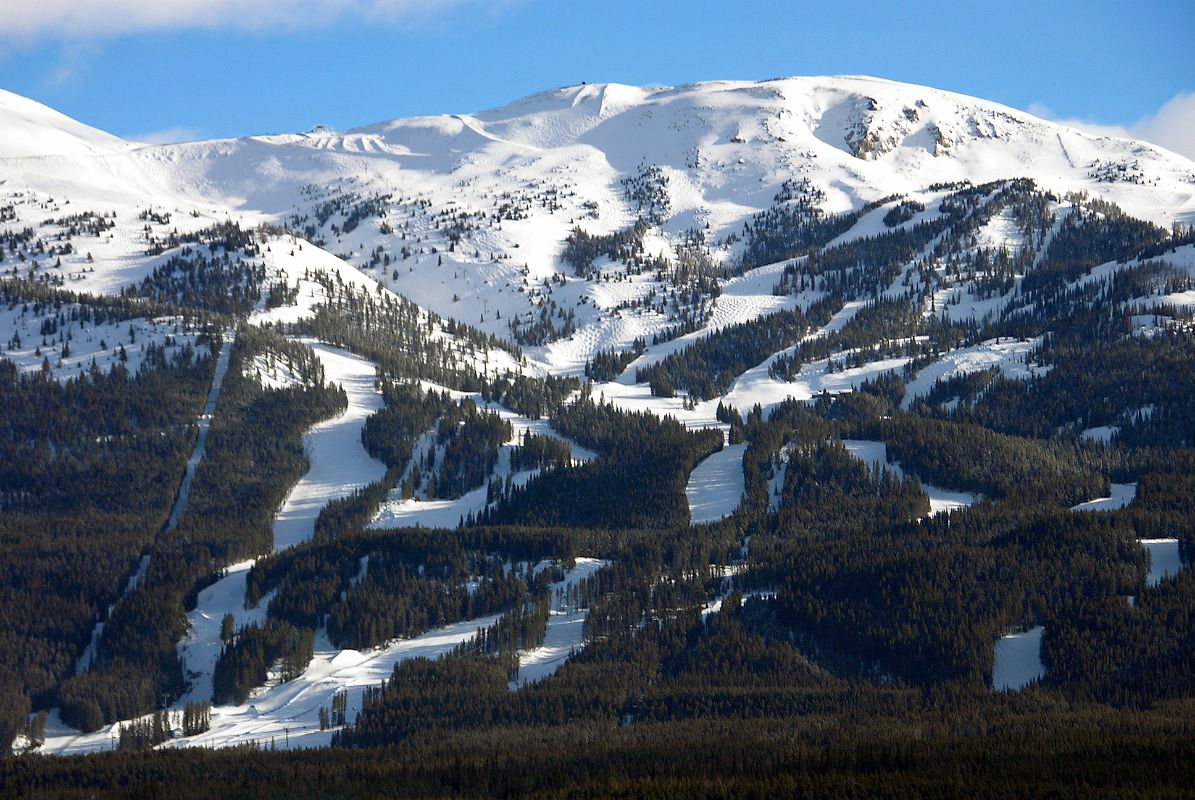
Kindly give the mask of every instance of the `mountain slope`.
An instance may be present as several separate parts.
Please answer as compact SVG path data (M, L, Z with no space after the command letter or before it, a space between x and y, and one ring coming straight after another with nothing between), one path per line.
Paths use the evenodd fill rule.
M866 77L829 77L640 88L607 83L558 88L480 113L394 120L364 127L135 148L16 98L0 188L0 385L14 410L0 444L0 499L32 549L67 510L92 507L141 515L78 600L39 576L40 592L63 600L55 629L0 617L8 651L46 654L9 668L35 707L53 709L47 752L102 750L119 725L168 698L204 703L219 743L332 740L327 716L362 710L356 742L393 741L386 699L360 691L375 667L418 683L419 670L463 669L493 691L487 718L525 721L519 664L543 692L591 696L589 678L565 664L574 648L660 634L631 673L694 681L710 663L705 632L737 630L730 588L751 588L754 625L773 614L830 647L774 641L793 669L779 677L826 691L957 682L980 690L994 682L993 643L1012 627L1030 627L1055 666L1023 672L1111 698L1112 687L1074 676L1097 661L1032 625L1077 632L1097 606L1058 607L1058 599L1086 593L1120 610L1126 593L1142 594L1138 531L1174 530L1165 473L1195 462L1190 335L1195 289L1195 163L1141 142L1090 136L984 100ZM172 495L220 330L232 332L229 386L211 418L213 435L174 535L153 520ZM12 551L47 575L55 558L85 571L92 538L52 536L44 551ZM611 720L637 714L647 686L634 686L580 712ZM1151 702L1177 684L1131 668L1117 681ZM408 664L410 635L465 660ZM96 466L111 485L157 489L86 497ZM1112 491L1114 519L1073 514ZM278 535L290 506L302 501L302 532ZM162 738L146 722L127 728L131 747ZM16 607L33 608L37 593L1 584ZM1159 516L1133 518L1137 482ZM89 633L95 658L69 673ZM454 714L437 693L425 718ZM589 557L582 582L567 567L579 554ZM610 670L623 646L593 656Z
M80 123L41 104L10 92L0 89L0 158L58 155L74 157L111 154L126 151L135 145L104 132Z
M923 202L939 196L930 186L1028 177L1055 194L1086 190L1162 226L1195 220L1195 163L1150 145L1082 133L999 105L933 89L860 76L707 83L671 88L642 88L600 83L552 90L479 114L401 119L339 133L327 131L148 147L123 152L109 140L83 139L102 158L10 159L8 192L27 189L121 212L112 244L93 254L98 267L77 279L80 290L112 291L138 272L136 216L152 205L178 211L170 224L183 230L226 218L286 225L427 308L504 337L516 336L547 369L577 370L598 351L659 334L677 320L616 311L666 287L642 280L577 280L573 268L560 262L566 238L575 226L595 235L623 230L648 211L656 218L643 241L644 256L673 257L685 237L699 232L715 264L733 266L741 256L741 230L752 215L772 207L786 183L806 179L823 195L816 204L823 213L845 212L898 193ZM32 136L18 133L2 152L29 150ZM38 223L49 216L28 207L17 212L22 222Z

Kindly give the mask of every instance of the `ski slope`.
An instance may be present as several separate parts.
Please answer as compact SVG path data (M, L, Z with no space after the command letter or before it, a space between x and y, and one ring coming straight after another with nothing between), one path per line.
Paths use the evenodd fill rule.
M1123 484L1112 483L1110 496L1095 499L1081 503L1071 508L1071 511L1080 512L1113 511L1126 507L1136 498L1137 483Z
M325 380L342 385L348 396L348 407L337 417L317 424L304 435L304 449L310 461L310 468L288 494L273 524L275 552L301 543L313 536L319 511L331 500L345 497L385 476L385 465L367 454L361 444L361 435L366 419L383 406L381 394L375 387L375 368L373 364L340 348L317 342L306 341L324 365Z
M690 524L698 524L716 521L733 513L741 502L744 490L743 460L747 447L746 443L725 446L699 463L692 471L685 490L690 512Z
M1161 225L1195 222L1195 163L1149 144L1088 134L1000 105L935 89L858 76L710 82L668 88L596 84L555 88L484 112L392 120L358 128L151 146L122 141L12 93L0 92L0 236L30 229L51 248L73 245L59 256L16 259L10 245L0 268L7 275L39 276L68 291L116 296L182 251L153 252L147 238L189 234L229 221L254 231L269 280L297 290L294 304L253 310L251 324L287 324L309 317L327 297L317 278L331 275L353 288L419 303L425 319L457 320L509 341L514 323L569 320L573 331L522 346L522 357L494 348L475 367L491 374L580 375L596 353L647 341L645 352L614 380L593 385L593 396L623 409L672 416L690 428L718 428L718 402L745 412L758 404L766 418L779 403L845 392L910 363L895 356L844 369L842 354L804 364L792 382L769 376L776 352L740 372L720 399L656 398L634 373L730 325L815 303L821 293L775 294L787 261L738 272L743 225L772 206L787 180L802 176L825 193L823 212L846 212L897 194L926 204L905 226L937 217L938 183L1029 177L1058 197L1083 190ZM326 744L331 733L311 730L312 714L338 690L375 683L405 657L440 654L473 634L479 619L366 653L337 652L325 641L302 679L263 689L247 706L214 710L212 735L189 744L270 743L294 747ZM289 493L274 522L275 550L306 542L322 506L384 476L384 467L360 447L363 421L381 406L372 363L339 348L307 341L350 400L346 410L303 436L311 467ZM584 278L562 260L565 240L575 228L596 236L627 229L640 212L627 189L648 164L659 168L668 210L644 237L645 257L673 257L695 231L712 265L727 270L698 330L660 343L677 319L642 303L671 289L651 269L634 275L603 255ZM0 355L28 374L47 368L58 381L119 363L136 372L149 342L182 348L196 339L177 319L149 315L117 324L70 327L70 340L40 334L41 320L16 304L0 308ZM219 622L227 612L240 624L261 620L265 607L243 608L246 561L202 592L181 650L193 687L188 699L205 700L219 646ZM1009 378L1029 379L1049 369L1028 361L1039 342L999 339L947 352L910 377L901 406L907 408L939 380L993 368ZM694 524L732 514L742 498L744 445L732 445L695 466L685 490ZM449 502L387 497L371 527L452 526L485 507L485 486ZM555 606L544 646L520 656L520 682L543 679L579 644L583 612ZM1017 687L1040 674L1040 628L997 642L996 688ZM975 298L952 284L932 296L942 316L976 320L1015 301L1016 294ZM548 424L496 409L515 427L491 477L521 484L535 473L510 471L510 449L525 431L558 437ZM1025 244L1011 216L1002 212L977 232L975 246L1015 248ZM45 752L103 750L114 729L82 737L51 724ZM933 515L975 503L978 496L923 484ZM1141 182L1101 181L1090 165L1132 160L1145 178ZM1113 484L1111 495L1075 506L1074 511L1114 510L1132 502L1136 485ZM1169 544L1150 540L1152 583L1181 567ZM836 244L886 231L883 206L862 215ZM879 441L845 443L862 461L900 471ZM851 298L812 338L841 332L867 304ZM96 234L69 234L66 218L81 211L111 224ZM251 367L268 386L286 385L290 377L258 361ZM1187 308L1195 299L1183 292L1151 298ZM912 266L906 263L885 297L899 296ZM1079 282L1107 277L1126 265L1098 266ZM1195 247L1172 255L1178 265L1195 270ZM1106 442L1114 428L1104 425L1083 435ZM571 582L598 566L579 558ZM770 486L769 508L785 472L782 465ZM595 455L570 442L578 462Z
M1150 566L1146 581L1146 586L1157 586L1163 579L1176 575L1184 568L1178 540L1173 538L1138 539L1139 544L1146 549L1150 557Z
M995 643L995 657L992 676L992 689L998 691L1016 690L1023 688L1032 682L1042 679L1045 675L1045 669L1040 656L1042 635L1044 631L1043 626L1036 626L1026 631L1007 634Z
M563 580L552 584L550 589L552 596L550 615L547 621L543 643L539 647L519 652L519 667L517 676L510 683L511 689L517 689L539 681L552 674L575 652L582 648L584 641L584 622L589 609L574 606L566 600L567 592L582 581L590 578L600 569L607 566L609 562L591 558L577 558L573 569L568 572Z

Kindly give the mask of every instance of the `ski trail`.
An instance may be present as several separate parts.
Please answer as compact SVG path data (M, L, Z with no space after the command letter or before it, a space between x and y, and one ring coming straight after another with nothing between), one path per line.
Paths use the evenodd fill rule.
M188 499L191 485L197 468L206 452L206 438L229 365L232 346L235 339L235 329L229 329L222 334L222 345L206 400L197 424L199 429L197 440L185 469L170 516L162 532L167 533L175 529ZM89 669L95 658L105 622L100 620L95 625L88 644L76 662L75 675L81 674ZM120 599L135 589L148 570L150 556L148 552L141 556L137 569L127 582ZM110 615L116 603L108 607L105 618Z
M386 466L365 452L361 442L361 433L367 418L383 407L383 399L374 386L376 370L372 363L345 350L311 340L303 340L318 356L324 367L326 380L341 384L348 396L348 408L338 416L315 425L304 436L304 449L310 460L309 470L292 488L277 515L273 527L275 552L302 543L314 534L316 520L321 509L331 500L343 498L383 477Z

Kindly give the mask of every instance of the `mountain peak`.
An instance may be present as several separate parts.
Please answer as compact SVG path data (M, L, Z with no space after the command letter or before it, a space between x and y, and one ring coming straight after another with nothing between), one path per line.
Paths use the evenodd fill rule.
M0 89L0 158L40 156L72 156L107 155L130 149L133 145L120 138L77 121L34 100Z

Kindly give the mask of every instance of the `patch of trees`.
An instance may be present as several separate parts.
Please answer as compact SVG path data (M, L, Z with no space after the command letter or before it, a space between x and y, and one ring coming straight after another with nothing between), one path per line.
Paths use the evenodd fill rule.
M668 191L668 176L659 165L640 165L637 172L620 180L627 203L636 205L636 214L651 225L660 225L667 219L670 208L670 201Z
M921 418L905 414L896 414L873 425L859 427L860 438L878 438L886 443L890 459L899 463L907 470L934 484L1005 499L1013 497L1065 507L1107 494L1108 480L1100 462L1090 456L1078 445L1069 441L1046 442L1001 434L976 425Z
M743 224L744 248L740 258L741 271L784 260L799 258L813 252L849 230L867 209L839 214L826 214L821 207L826 198L825 192L806 178L799 181L786 180L775 197L772 206Z
M483 400L499 404L522 416L534 419L547 418L575 392L581 388L581 382L575 377L548 376L542 379L521 374L491 377L482 388L480 393Z
M640 220L630 228L603 235L590 234L578 227L574 228L566 238L561 260L572 267L579 277L590 279L594 277L593 262L600 257L606 257L612 261L624 264L633 269L652 269L645 251L643 239L650 227L647 222Z
M925 205L915 200L907 199L896 204L885 213L883 220L886 227L892 228L909 221L917 214L925 210Z
M156 348L136 376L117 364L107 373L94 370L79 378L56 382L39 373L22 375L10 361L0 361L0 405L6 410L0 428L0 670L12 679L8 708L54 706L60 682L69 676L94 627L136 569L138 559L164 524L194 436L193 420L201 407L215 360L187 346L168 357Z
M454 499L475 488L482 486L496 465L499 447L513 436L511 424L494 411L479 410L473 400L465 399L458 404L450 405L441 417L437 435L437 443L442 449L442 455L435 465L437 469L428 482L427 494L429 498Z
M158 752L118 752L81 759L10 759L0 763L0 781L16 796L34 794L51 800L84 794L103 796L161 790L182 800L226 797L228 786L246 786L264 800L285 800L317 789L330 800L347 800L376 793L378 786L401 786L411 798L532 793L545 798L634 796L654 800L677 797L752 796L871 796L966 795L985 800L1060 792L1076 798L1131 798L1141 795L1182 795L1189 785L1190 729L1176 711L1120 712L1089 708L1067 711L1044 703L995 705L978 713L968 697L966 707L935 715L929 709L901 717L905 706L876 700L871 721L782 713L725 719L675 720L652 724L595 727L586 721L567 724L549 734L536 725L442 730L435 736L409 736L386 748L272 751L268 738L252 748L215 750L188 748ZM1022 729L1023 715L1034 712L1048 717L1030 731ZM745 692L726 699L740 707L754 696ZM709 702L708 690L694 693L691 703ZM840 699L853 700L858 694L843 691ZM788 693L790 701L802 698L800 690Z
M816 289L828 295L836 295L844 298L877 297L899 276L901 267L914 259L951 225L952 217L944 216L936 219L898 228L873 236L854 239L809 253L807 257L787 265L775 290L781 294Z
M212 675L213 702L222 705L240 705L246 702L252 689L265 683L271 668L277 663L280 683L300 677L313 657L314 645L314 632L309 628L297 628L284 621L270 619L260 626L252 624L238 630L232 641L223 646Z
M368 648L399 637L412 637L435 627L504 611L544 584L548 576L543 570L533 576L529 565L545 557L570 557L573 545L566 533L520 532L497 529L459 532L407 529L395 531L371 531L349 534L332 541L308 543L258 561L248 575L246 601L253 606L268 592L274 592L268 608L269 617L297 626L316 627L325 623L331 640L339 647Z
M600 383L613 381L624 371L629 364L645 351L647 343L641 338L636 338L630 351L622 351L613 349L599 351L591 358L587 360L585 367L585 376L592 381Z
M794 381L805 364L827 358L827 372L832 372L865 365L881 359L942 351L954 345L964 336L957 326L923 315L918 304L903 296L895 298L881 297L864 305L838 330L804 339L789 353L779 353L769 364L769 376L777 380ZM824 326L843 306L838 298L829 298L815 304L809 311L811 319L816 314L817 324Z
M453 403L446 393L428 392L413 384L395 382L387 380L381 385L384 407L367 418L362 431L362 443L368 453L390 468L404 468L410 460L416 441L431 428L436 419Z
M647 412L631 414L583 397L575 404L561 408L553 418L553 427L565 436L600 453L598 458L583 464L543 473L530 479L523 487L513 487L497 505L484 510L476 521L480 524L570 526L610 528L665 528L688 523L688 504L683 490L693 465L721 447L722 433L714 430L690 431L672 418L660 419Z
M1072 342L1049 337L1042 347L1027 356L1034 362L1050 364L1049 371L1026 380L1005 379L994 375L950 382L935 390L927 400L960 398L951 417L1010 434L1046 438L1060 431L1075 432L1102 425L1118 426L1113 442L1126 446L1173 448L1195 446L1195 372L1191 360L1195 339L1190 331L1161 329L1151 336L1125 336L1109 342Z
M390 558L382 551L368 554L366 576L331 606L327 620L329 636L337 646L358 649L372 647L397 638L410 638L431 629L504 610L523 598L527 591L526 577L489 560L471 559L478 566L476 570L438 569Z
M1129 216L1113 203L1080 195L1071 197L1073 207L1063 220L1036 269L1025 276L1021 290L1031 297L1041 296L1058 289L1060 285L1074 281L1099 264L1111 261L1125 262L1144 252L1154 252L1169 239L1170 233L1161 227Z
M220 256L208 255L188 247L171 256L142 280L140 286L125 289L126 297L141 296L160 303L230 315L244 315L249 313L260 299L266 276L264 263L231 257L227 251Z
M480 391L486 384L487 365L492 350L503 350L518 357L519 353L510 345L453 320L443 320L406 299L382 293L380 284L376 293L345 284L339 275L313 273L307 277L321 284L328 298L311 317L285 327L288 333L313 336L323 341L341 346L378 364L385 376L394 379L424 379L464 391Z
M549 470L569 466L572 462L572 451L569 443L559 438L524 432L517 445L511 447L511 472L527 470Z

